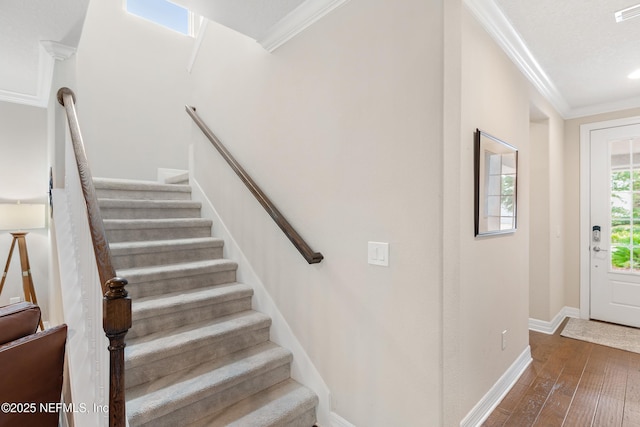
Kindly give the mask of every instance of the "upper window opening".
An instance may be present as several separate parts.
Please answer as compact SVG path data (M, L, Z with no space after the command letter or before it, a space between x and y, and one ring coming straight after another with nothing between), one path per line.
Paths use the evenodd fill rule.
M192 24L193 20L191 14L188 9L179 6L166 0L126 0L126 11L137 16L151 21L171 29L183 34L193 36Z

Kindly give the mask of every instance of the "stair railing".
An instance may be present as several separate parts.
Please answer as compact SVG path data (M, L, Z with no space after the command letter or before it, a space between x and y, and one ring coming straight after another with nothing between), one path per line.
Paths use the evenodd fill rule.
M106 336L109 340L110 365L109 380L109 426L114 427L123 427L127 426L125 402L125 381L124 360L125 336L131 326L132 319L131 310L131 301L125 289L126 279L118 277L114 268L95 189L85 152L84 145L75 108L75 94L69 88L63 87L57 93L58 102L65 108L77 167L83 194L86 205L87 217L98 270L103 298L103 328Z
M281 213L270 199L266 195L210 129L206 125L196 112L195 107L186 105L186 110L189 115L229 165L242 181L284 233L309 264L320 263L324 257L320 252L314 252L306 242Z

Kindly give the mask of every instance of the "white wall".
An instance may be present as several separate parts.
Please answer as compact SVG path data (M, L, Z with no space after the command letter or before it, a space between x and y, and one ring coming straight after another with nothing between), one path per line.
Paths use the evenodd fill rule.
M57 99L57 92L61 87L76 88L76 58L73 54L69 59L56 61L52 80L51 91L47 113L48 149L48 160L52 173L53 188L64 188L65 182L65 153L66 139L69 132L67 118L64 108L60 105ZM52 325L64 323L64 315L62 301L62 293L57 249L56 240L56 225L53 219L50 223L49 235L51 247L49 299L49 320ZM56 201L54 196L53 202L55 206Z
M187 169L188 157L182 118L187 97L186 66L195 40L124 12L122 1L92 1L89 6L82 37L77 54L77 87L71 88L76 92L78 114L89 161L94 176L145 179L156 179L157 168Z
M445 324L454 323L452 338L445 332L444 338L445 352L453 353L455 362L445 368L445 410L452 424L469 412L486 394L529 345L528 316L549 322L565 305L574 306L565 296L565 181L564 120L532 86L505 54L464 7L461 13L461 145L446 145L446 153L458 154L460 172L451 167L445 169L445 182L459 180L459 186L450 190L459 201L449 206L458 206L459 244L457 251L450 250L449 257L459 260L458 272L448 275L454 279L444 284L446 295L448 287L454 288L458 298L445 299ZM473 238L473 130L479 128L516 146L519 151L518 214L518 229L515 234L484 238ZM507 348L502 350L501 334L507 330ZM457 321L451 321L456 312L460 315ZM456 214L445 212L445 219Z
M0 144L2 151L0 158L0 202L47 203L48 179L47 126L47 110L43 108L0 102ZM47 229L30 230L26 238L30 264L36 294L43 313L43 319L48 319L49 258L50 246ZM19 254L17 246L14 250L5 286L0 297L0 305L8 304L10 298L19 296L24 300ZM0 262L4 268L13 238L9 231L0 231Z
M531 179L530 286L530 318L550 322L567 304L565 297L564 270L566 265L564 254L565 237L564 214L565 193L564 188L564 121L552 107L531 88L531 121L530 125L532 161ZM576 304L569 307L578 307Z
M196 143L196 175L331 390L333 411L358 426L441 425L440 248L442 165L442 2L404 1L402 6L382 0L352 0L270 55L255 42L211 23L192 73L192 102L207 123L312 246L326 257L320 265L309 266L211 147L200 145L202 137L194 124L190 124ZM389 242L391 251L389 268L367 265L367 241Z
M548 161L550 166L549 207L550 224L546 232L550 235L549 254L550 273L549 277L550 295L549 306L550 315L549 319L542 319L550 321L564 306L576 308L580 305L573 305L567 300L565 286L565 270L568 265L565 256L566 235L565 212L565 158L564 153L565 139L565 122L553 108L546 102L544 109L549 117L549 156ZM540 214L532 210L532 215Z
M449 391L448 399L459 399L458 420L465 416L481 399L528 346L530 194L531 176L531 154L529 140L529 107L528 82L468 11L462 9L461 91L461 134L460 147L451 149L459 151L460 185L459 192L451 197L459 197L459 244L457 258L459 262L459 298L458 367L459 389ZM518 227L516 233L491 237L474 238L474 132L477 127L515 146L518 150ZM507 329L507 348L503 351L501 347L501 335Z
M549 156L549 119L530 123L531 169L532 180L530 189L531 205L530 267L529 274L530 288L529 286L530 303L529 316L534 319L549 320L554 316L550 314L549 300L550 258L549 244L551 236L548 232L550 223L549 208L550 178L549 164L547 160Z
M550 187L563 178L562 122L467 11L460 0L428 2L407 0L401 6L381 0L352 0L270 55L248 38L211 23L190 76L184 71L193 41L120 13L118 2L92 2L78 56L78 107L93 175L153 179L157 167L187 168L187 144L194 143L196 176L332 392L332 409L354 425L456 425L528 346L529 285L532 262L530 256L531 215L544 214L549 220L538 229L548 234L549 257L542 260L550 280L542 285L541 316L572 303L565 300L562 238L553 240L558 228L563 238L563 191L551 193L541 213L532 203L533 166L544 170ZM478 127L518 147L520 156L518 231L512 235L479 239L473 237L473 133ZM320 265L309 266L197 130L184 111L185 102L192 105L316 251L322 251L326 259ZM533 164L530 141L530 100L549 118L543 164ZM392 245L389 269L366 264L366 241L385 241ZM501 351L501 331L508 330L508 348Z

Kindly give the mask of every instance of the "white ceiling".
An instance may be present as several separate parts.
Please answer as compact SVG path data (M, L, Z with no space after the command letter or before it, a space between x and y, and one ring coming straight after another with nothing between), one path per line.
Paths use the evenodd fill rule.
M48 97L47 78L50 83L53 59L57 55L64 55L65 47L77 47L80 38L82 26L89 0L0 0L0 83L0 99L40 106L44 106Z
M636 0L464 0L466 5L539 90L546 96L565 118L640 106L640 80L629 80L626 76L640 66L640 17L618 24L614 20L614 12L635 4ZM0 0L0 99L36 104L42 100L47 58L55 54L56 47L77 47L89 0ZM274 25L299 10L314 7L313 15L336 0L200 0L173 0L194 7L210 18L228 25L258 40L273 29ZM48 40L59 44L42 44ZM220 6L214 11L212 4Z
M245 0L241 1L235 0L170 0L173 2L182 5L197 14L224 25L257 40L262 39L273 26L293 10L302 4L306 0Z
M640 67L640 17L619 24L615 21L614 12L637 4L640 0L465 0L465 2L487 29L535 84L552 102L562 115L567 118L640 106L640 80L629 80L627 75Z

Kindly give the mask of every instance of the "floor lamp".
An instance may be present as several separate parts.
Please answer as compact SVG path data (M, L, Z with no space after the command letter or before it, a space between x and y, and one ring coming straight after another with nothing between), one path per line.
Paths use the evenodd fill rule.
M0 295L2 292L14 249L17 243L19 252L22 275L23 288L25 300L37 305L38 304L31 273L25 236L29 233L23 230L44 228L45 224L45 204L18 204L0 204L0 230L15 230L11 232L13 238L5 267L0 284ZM40 329L45 330L41 319L40 319Z

